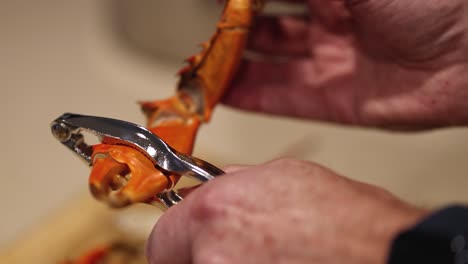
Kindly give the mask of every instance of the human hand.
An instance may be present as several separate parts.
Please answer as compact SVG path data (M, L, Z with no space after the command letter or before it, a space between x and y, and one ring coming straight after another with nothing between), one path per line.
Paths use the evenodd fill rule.
M401 0L289 0L289 2L306 2L310 13L309 17L259 17L251 35L250 49L266 55L263 60L247 61L241 69L233 86L224 99L226 104L247 110L358 125L390 128L415 129L468 124L468 2L463 0L436 1L430 0L405 1ZM279 60L271 57L286 56Z
M257 166L239 168L203 185L191 193L183 202L171 208L161 217L148 241L147 254L150 263L193 264L263 263L314 264L350 263L348 264L385 263L392 240L401 230L409 227L418 222L427 212L406 204L380 188L351 180L343 177L316 164L302 161L284 159Z

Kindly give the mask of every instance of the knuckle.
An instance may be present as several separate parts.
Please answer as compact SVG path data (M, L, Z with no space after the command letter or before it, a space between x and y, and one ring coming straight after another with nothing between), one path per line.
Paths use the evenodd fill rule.
M217 220L221 218L225 218L228 212L227 208L228 208L229 199L227 199L226 194L221 190L212 188L208 188L203 192L198 194L194 202L191 214L195 220L206 222L207 221L213 221Z
M338 175L332 171L320 165L310 161L288 158L283 158L274 160L267 164L271 168L276 171L287 171L288 175L294 177L295 179L299 179L319 181L324 183L328 182L332 182L337 179Z

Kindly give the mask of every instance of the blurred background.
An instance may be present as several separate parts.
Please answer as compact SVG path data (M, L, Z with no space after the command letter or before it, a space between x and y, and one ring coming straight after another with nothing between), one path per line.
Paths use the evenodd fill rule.
M164 98L173 94L177 79L175 74L183 65L183 59L199 51L198 44L208 39L214 30L221 7L215 0L170 1L92 0L68 1L48 0L39 1L0 1L0 117L2 121L0 161L2 169L0 192L1 223L0 228L0 260L5 259L18 263L34 259L39 263L51 263L62 256L83 246L84 241L95 239L105 241L114 233L109 224L119 226L124 223L123 233L138 233L144 237L159 216L158 209L146 206L110 212L106 206L92 200L87 189L88 168L53 138L49 129L49 123L64 112L71 112L112 117L145 124L136 101ZM283 156L289 156L316 161L352 178L383 186L402 198L423 206L439 207L445 204L468 201L468 129L456 128L419 133L404 134L353 128L245 113L219 106L210 123L200 130L194 154L219 166L230 163L254 164Z

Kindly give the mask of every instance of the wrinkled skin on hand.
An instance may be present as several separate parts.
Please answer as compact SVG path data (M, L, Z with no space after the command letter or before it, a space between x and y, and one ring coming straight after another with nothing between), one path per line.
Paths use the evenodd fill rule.
M148 241L147 255L150 263L194 264L241 263L269 264L274 263L303 264L342 264L381 264L385 263L392 239L400 231L413 225L425 215L425 211L406 204L380 188L348 179L314 163L287 159L283 159L256 166L228 169L228 174L205 184L191 193L182 203L169 209L160 219Z
M307 3L311 15L307 17L260 17L251 36L250 49L266 55L264 60L246 61L242 71L224 101L229 105L248 110L358 125L400 129L418 129L468 124L468 43L468 2L463 0L438 1L434 0L416 0L412 1L396 0L317 0L297 1L288 2ZM286 59L272 61L268 59L276 55L286 56Z

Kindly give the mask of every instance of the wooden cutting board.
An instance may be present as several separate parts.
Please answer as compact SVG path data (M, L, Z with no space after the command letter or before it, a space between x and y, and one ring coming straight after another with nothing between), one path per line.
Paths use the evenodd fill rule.
M152 227L161 213L157 208L146 205L138 205L124 210L115 210L93 200L87 193L85 196L69 204L64 208L51 215L44 223L38 223L37 227L4 249L0 253L0 263L58 263L69 258L72 258L97 246L119 241L123 241L140 245L143 253L144 243Z

